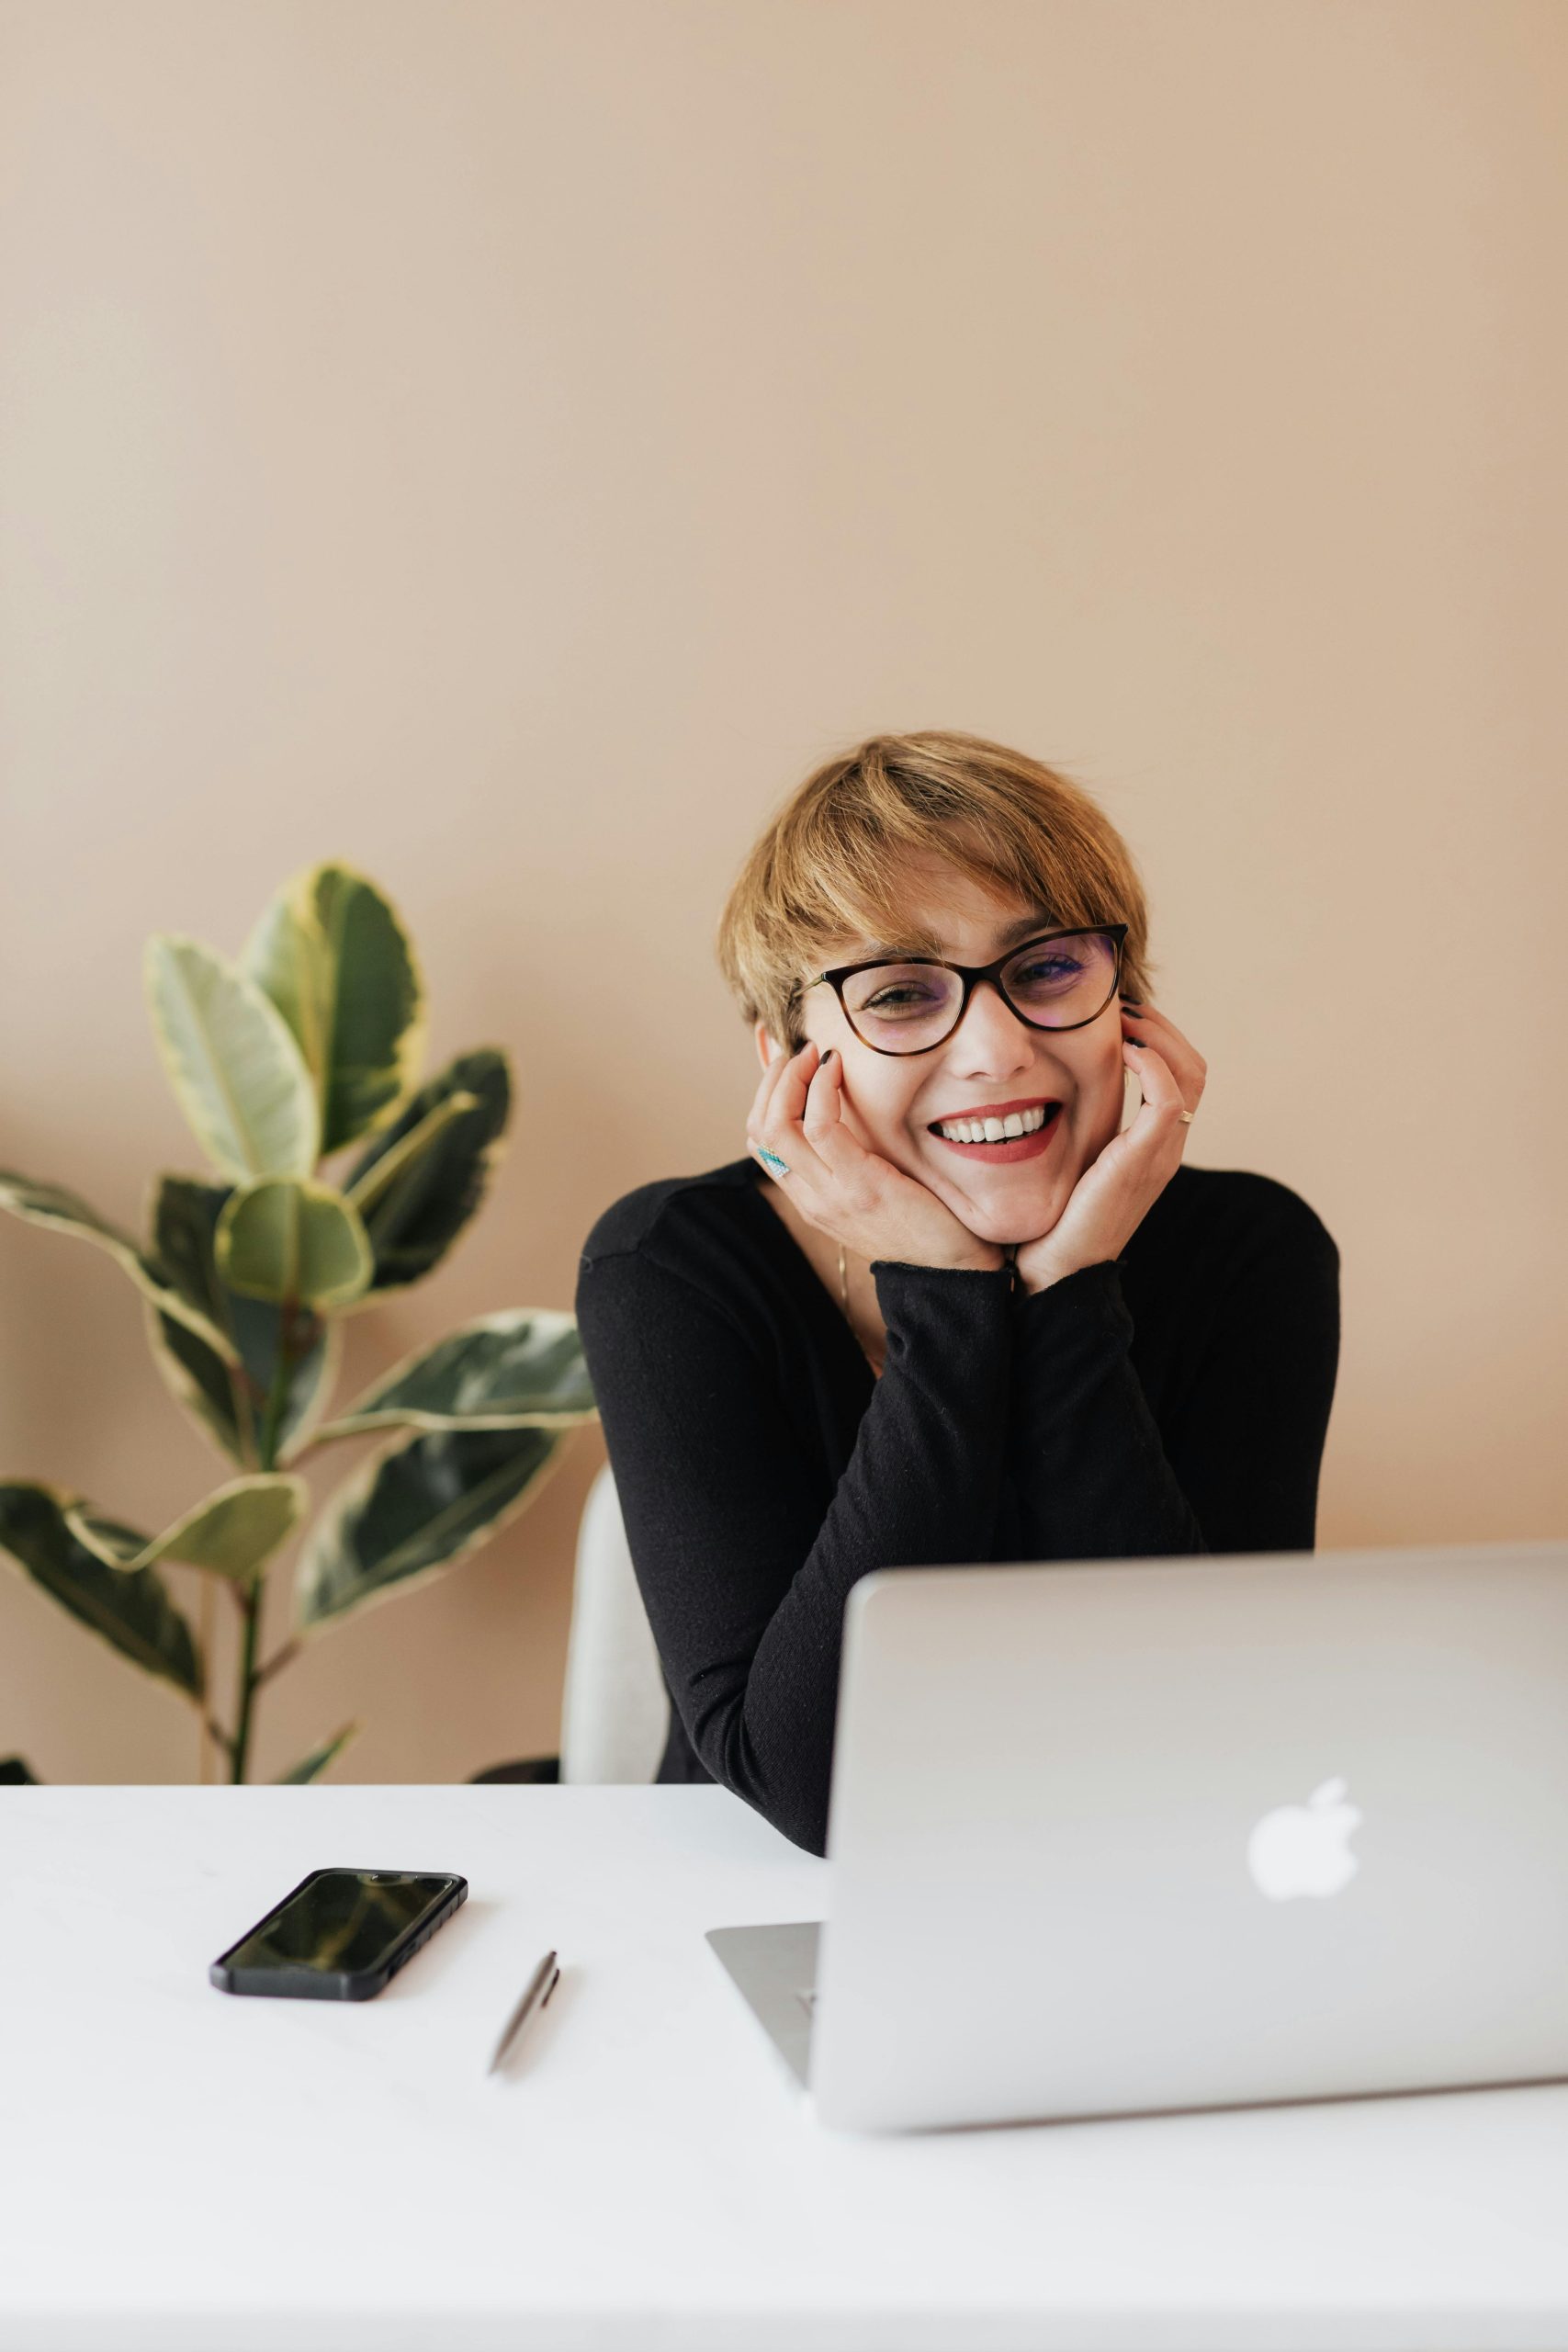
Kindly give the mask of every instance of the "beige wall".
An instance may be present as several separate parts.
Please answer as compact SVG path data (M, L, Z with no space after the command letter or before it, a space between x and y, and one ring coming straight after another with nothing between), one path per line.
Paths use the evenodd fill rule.
M1554 0L1216 0L1216 5L866 0L12 0L0 10L1 1162L68 1182L134 1223L153 1170L200 1165L161 1078L139 992L142 939L167 928L235 950L269 890L301 865L337 854L379 876L408 914L434 1000L430 1060L484 1041L513 1054L520 1104L491 1206L430 1283L352 1325L342 1393L463 1317L508 1302L570 1306L579 1243L598 1208L637 1182L738 1156L756 1063L710 951L725 888L766 809L825 752L873 727L961 726L1062 763L1104 797L1151 887L1157 998L1211 1064L1192 1160L1278 1175L1317 1207L1343 1250L1345 1342L1319 1518L1322 1544L1567 1533L1562 701L1568 13ZM536 1509L449 1577L344 1623L264 1696L256 1771L270 1774L347 1714L367 1722L338 1778L442 1781L556 1744L574 1523L602 1442L589 1428ZM220 1476L149 1367L135 1295L97 1252L0 1217L0 1475L52 1478L134 1522L163 1525ZM0 1568L0 1740L51 1779L181 1780L198 1768L193 1716Z

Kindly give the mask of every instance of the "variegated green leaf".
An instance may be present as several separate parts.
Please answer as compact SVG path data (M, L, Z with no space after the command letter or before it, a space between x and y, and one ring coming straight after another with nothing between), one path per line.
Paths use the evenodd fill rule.
M438 1263L481 1202L497 1161L512 1103L508 1058L497 1049L481 1048L457 1057L413 1096L344 1180L344 1193L367 1203L362 1212L376 1263L371 1287L351 1311L360 1311L387 1291L419 1281ZM423 1148L399 1169L384 1191L372 1191L379 1165L458 1093L473 1097L477 1104L433 1129Z
M80 1503L64 1511L65 1523L77 1541L107 1566L132 1573L167 1558L212 1572L243 1585L254 1581L295 1527L310 1502L309 1490L301 1478L254 1473L217 1489L155 1538L141 1539Z
M296 1312L289 1329L289 1368L286 1407L278 1425L278 1445L303 1439L322 1412L336 1385L344 1341L342 1327L328 1314L303 1307ZM230 1310L244 1362L261 1395L269 1396L276 1370L283 1317L278 1306L234 1294Z
M0 1170L0 1205L25 1220L50 1227L96 1243L110 1254L159 1311L181 1323L224 1362L238 1361L235 1343L200 1306L186 1295L175 1273L152 1252L143 1251L131 1237L97 1215L81 1197L63 1187L33 1180L14 1171Z
M399 1140L372 1162L345 1195L364 1218L378 1204L398 1178L432 1146L446 1128L463 1114L480 1108L479 1097L460 1090L441 1100L416 1126L402 1133Z
M220 1278L231 1290L276 1303L297 1298L317 1308L341 1306L365 1291L374 1271L370 1247L358 1215L334 1188L323 1183L267 1179L236 1192L220 1214L215 1235L215 1261Z
M271 1001L254 982L198 942L170 934L155 934L148 943L145 965L147 994L160 1056L191 1129L224 1176L242 1183L262 1177L307 1177L321 1155L321 1125L314 1086L293 1035Z
M67 1523L66 1513L83 1504L84 1498L39 1483L0 1481L0 1550L72 1614L151 1675L167 1679L194 1700L204 1694L204 1663L190 1626L174 1605L155 1567L130 1572L108 1566L79 1541ZM106 1521L127 1538L134 1532Z
M332 955L311 904L312 868L279 888L260 916L239 958L239 968L263 990L288 1025L315 1086L319 1104L324 1093L322 1080L327 1066L333 987Z
M344 1726L328 1741L311 1750L290 1769L276 1777L278 1785L298 1785L310 1783L318 1779L345 1746L364 1727L359 1721L353 1721Z
M282 1318L279 1306L229 1291L219 1278L213 1258L216 1224L233 1189L167 1174L158 1181L151 1222L158 1254L186 1295L206 1299L238 1351L238 1363L231 1368L183 1327L150 1314L149 1339L159 1369L175 1396L208 1430L223 1452L243 1466L254 1460L254 1445L274 1380ZM344 1336L337 1324L300 1307L290 1323L291 1368L279 1432L279 1452L302 1440L329 1400L336 1379Z
M219 1214L234 1188L201 1178L164 1172L150 1180L147 1221L154 1251L183 1296L232 1340L232 1329L228 1318L229 1296L217 1272L213 1252L213 1238Z
M494 1312L476 1318L431 1347L415 1351L382 1376L343 1414L318 1427L313 1443L400 1424L433 1430L450 1428L570 1427L594 1416L596 1409L574 1315L559 1310L517 1308Z
M187 1329L147 1306L147 1341L155 1365L173 1396L208 1435L221 1453L242 1468L254 1458L252 1432L256 1425L243 1394L220 1359Z
M375 1455L341 1488L313 1526L300 1556L296 1581L296 1622L308 1631L364 1603L406 1589L485 1542L531 1500L558 1459L561 1432L525 1428L427 1434Z
M383 1124L416 1080L425 1044L425 992L412 943L392 905L371 881L340 862L327 862L292 878L264 913L244 952L243 967L267 994L288 1024L317 1084L321 1109L321 1152L329 1154Z

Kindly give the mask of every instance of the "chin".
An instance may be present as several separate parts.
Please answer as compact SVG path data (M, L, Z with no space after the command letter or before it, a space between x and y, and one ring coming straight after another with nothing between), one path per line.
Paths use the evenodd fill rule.
M963 1194L949 1200L949 1204L977 1238L1003 1247L1037 1238L1055 1226L1061 1213L1055 1187L1047 1194L1031 1198L1022 1186L1012 1192L999 1184L993 1194L989 1187L973 1196Z
M1057 1220L1055 1215L1043 1220L1038 1215L1023 1216L1021 1231L1019 1213L986 1215L973 1206L963 1219L979 1239L1003 1247L1020 1246L1041 1238L1054 1227Z

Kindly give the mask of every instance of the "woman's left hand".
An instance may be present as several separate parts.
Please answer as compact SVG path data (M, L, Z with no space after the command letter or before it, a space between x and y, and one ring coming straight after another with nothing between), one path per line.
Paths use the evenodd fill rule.
M1139 1080L1144 1101L1129 1126L1114 1136L1078 1179L1061 1216L1048 1232L1020 1246L1014 1261L1025 1290L1033 1293L1089 1264L1117 1258L1179 1165L1190 1129L1179 1114L1197 1110L1206 1081L1207 1063L1168 1019L1147 1004L1122 1005L1123 1061ZM1151 1041L1139 1046L1128 1031Z

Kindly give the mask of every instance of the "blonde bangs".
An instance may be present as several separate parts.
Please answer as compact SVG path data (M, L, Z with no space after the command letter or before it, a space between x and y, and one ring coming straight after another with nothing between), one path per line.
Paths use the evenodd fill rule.
M1053 923L1126 922L1122 992L1138 1001L1151 994L1145 896L1134 858L1111 820L1085 789L1055 769L1006 746L967 733L926 729L907 735L876 735L818 767L778 809L750 853L726 902L715 942L720 968L749 1024L762 1018L770 1034L794 1050L802 1043L800 988L844 941L895 941L913 953L941 955L941 941L911 922L907 910L910 858L936 856L988 891L1046 907Z

